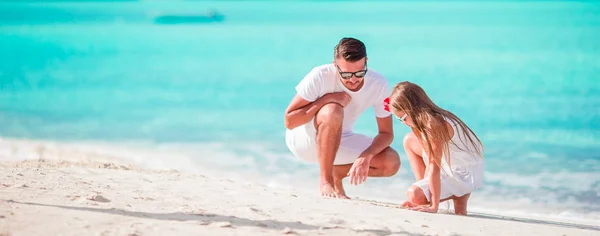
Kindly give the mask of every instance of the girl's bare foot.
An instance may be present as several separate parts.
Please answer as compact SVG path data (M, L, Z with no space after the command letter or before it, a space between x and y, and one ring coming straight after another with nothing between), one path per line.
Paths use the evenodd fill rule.
M455 197L457 198L452 199L453 201L455 212L455 214L460 215L467 215L467 205L468 199L470 196L470 194L467 194L460 197Z

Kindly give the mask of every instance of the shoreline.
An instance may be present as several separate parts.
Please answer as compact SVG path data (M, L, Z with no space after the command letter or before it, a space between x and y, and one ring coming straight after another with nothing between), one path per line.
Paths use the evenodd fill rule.
M0 202L0 234L13 235L50 234L75 235L85 234L118 235L145 235L210 233L210 235L243 235L250 234L273 235L289 234L310 235L388 235L392 234L411 235L588 235L600 233L600 227L484 214L472 212L468 216L423 213L398 208L396 204L364 199L345 200L324 198L307 192L270 188L266 185L249 181L235 181L202 174L185 173L173 170L161 170L145 169L105 162L76 162L49 160L26 160L22 161L0 161L0 189L3 193Z

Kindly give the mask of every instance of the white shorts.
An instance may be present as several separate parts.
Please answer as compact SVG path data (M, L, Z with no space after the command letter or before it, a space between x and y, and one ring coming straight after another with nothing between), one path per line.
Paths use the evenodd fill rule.
M306 161L313 162L318 162L319 158L317 152L316 135L316 131L313 120L292 130L286 130L286 143L289 150L297 157ZM340 145L334 161L334 165L352 164L360 155L365 150L372 144L373 138L361 134L353 133L342 134Z

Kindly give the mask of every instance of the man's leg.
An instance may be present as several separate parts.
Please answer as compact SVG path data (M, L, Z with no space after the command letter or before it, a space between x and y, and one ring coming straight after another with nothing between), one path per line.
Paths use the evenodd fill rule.
M330 103L325 105L319 110L315 116L314 123L316 131L317 131L316 138L320 169L320 187L321 195L329 197L339 197L333 186L334 181L333 174L333 164L340 144L343 119L344 113L343 108L338 104Z
M390 147L388 147L378 154L374 156L370 163L370 167L368 175L370 177L389 177L395 175L399 169L401 165L399 155L395 150ZM352 164L345 165L334 165L334 186L336 191L344 198L348 198L345 194L342 181L347 175L348 172L352 166Z
M340 198L349 199L349 197L347 196L343 187L343 178L347 177L347 174L353 164L346 164L344 165L335 165L334 168L334 188L335 190L338 194Z
M372 177L389 177L395 175L398 171L401 165L399 155L395 150L390 147L388 147L373 157L370 163L369 176Z

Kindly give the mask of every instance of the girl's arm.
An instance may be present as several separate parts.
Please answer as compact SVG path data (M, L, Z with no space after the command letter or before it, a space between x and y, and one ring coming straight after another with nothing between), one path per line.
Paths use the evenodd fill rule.
M442 159L443 153L443 147L445 143L449 141L449 137L431 137L431 148L429 162L428 164L429 172L427 173L429 178L430 198L430 211L437 212L439 205L440 201L441 185L441 175L440 177ZM434 122L431 127L434 129L449 129L447 130L452 133L452 127L444 121L442 122ZM434 133L439 133L437 132L431 132Z
M437 212L439 207L440 199L441 186L440 171L440 167L435 163L434 158L441 159L441 151L439 156L434 151L434 157L429 158L429 162L427 166L430 172L426 172L428 176L429 180L430 196L431 201L430 202L430 207L431 211Z
M439 134L439 132L428 132L430 139L429 137L430 146L425 143L423 145L425 150L429 157L426 166L426 174L429 180L430 196L430 205L424 209L419 210L430 212L437 212L439 207L440 200L441 186L441 170L440 166L442 162L443 150L444 144L450 139L446 137L434 137L433 134ZM450 132L452 128L445 122L432 122L431 126L431 130L442 129L449 129Z

